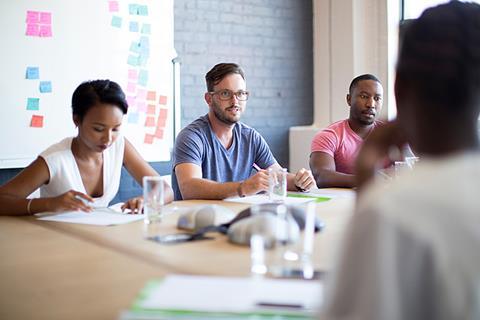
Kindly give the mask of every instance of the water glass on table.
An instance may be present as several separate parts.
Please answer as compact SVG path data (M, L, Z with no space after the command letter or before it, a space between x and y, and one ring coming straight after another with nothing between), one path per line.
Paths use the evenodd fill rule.
M269 198L271 202L283 203L286 201L287 193L287 168L268 168L269 190Z
M162 211L164 203L164 188L163 179L159 176L145 176L143 179L143 185L144 207L144 220L145 224L150 224L156 222L160 222L162 218Z

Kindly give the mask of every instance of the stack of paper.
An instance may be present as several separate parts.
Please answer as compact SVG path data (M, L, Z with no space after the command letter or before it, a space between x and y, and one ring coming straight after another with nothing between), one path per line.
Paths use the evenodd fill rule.
M233 319L251 317L256 319L269 318L281 319L300 318L311 318L318 312L322 299L322 284L317 281L250 278L191 276L171 275L162 280L152 281L145 287L130 310L122 314L121 319L125 320L131 319Z

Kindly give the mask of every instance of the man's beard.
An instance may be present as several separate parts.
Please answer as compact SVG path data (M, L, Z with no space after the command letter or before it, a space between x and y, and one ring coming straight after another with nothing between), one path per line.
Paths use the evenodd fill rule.
M238 118L229 117L227 114L227 110L222 110L222 108L215 102L212 103L213 108L213 112L217 119L222 122L228 125L233 125L239 121L240 117L239 115ZM232 105L228 108L238 108L240 111L240 107Z

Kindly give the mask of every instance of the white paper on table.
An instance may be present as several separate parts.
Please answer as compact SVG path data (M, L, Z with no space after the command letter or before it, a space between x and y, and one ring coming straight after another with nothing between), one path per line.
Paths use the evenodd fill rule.
M143 214L132 214L122 213L120 208L123 203L118 203L107 208L94 208L93 212L73 211L69 211L57 214L45 213L37 214L38 220L62 222L95 225L105 226L123 224L129 223L134 221L143 220Z
M335 198L350 198L355 197L355 190L346 188L328 188L324 189L313 189L303 194L308 195L319 197L326 197L334 199Z
M269 198L268 195L262 194L258 194L256 195L241 197L230 197L223 200L223 201L234 202L253 204L259 204L272 203ZM288 197L288 195L283 203L286 204L300 204L315 200L314 198L304 198Z
M315 314L320 308L323 298L323 284L318 281L255 278L199 276L178 275L169 275L157 285L150 288L135 306L142 309L173 310L203 312L225 312L242 313L273 312L297 314ZM298 306L293 308L288 306Z

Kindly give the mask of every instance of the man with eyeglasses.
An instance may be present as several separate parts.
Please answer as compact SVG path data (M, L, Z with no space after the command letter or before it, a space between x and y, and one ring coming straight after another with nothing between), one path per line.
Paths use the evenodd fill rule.
M207 91L204 96L210 112L191 123L180 132L175 142L172 178L172 184L176 200L187 199L222 199L233 196L245 196L268 190L268 168L281 168L275 159L263 137L255 130L239 121L245 109L249 93L246 89L246 84L243 70L235 63L221 63L214 66L206 75ZM287 177L287 189L292 190L310 190L315 184L310 170L302 169L295 174L289 173ZM256 168L253 174L252 168Z
M382 107L383 101L383 88L380 82L374 75L368 74L363 74L353 79L350 85L346 100L350 110L349 118L334 123L316 134L311 143L310 166L315 178L316 183L319 188L326 187L356 187L354 171L354 165L357 154L363 142L375 128L383 123L376 119Z

